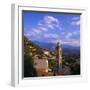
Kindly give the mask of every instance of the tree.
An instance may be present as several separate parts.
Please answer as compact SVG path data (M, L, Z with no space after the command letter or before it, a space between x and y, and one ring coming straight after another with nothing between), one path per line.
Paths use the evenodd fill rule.
M55 64L55 60L54 59L50 59L49 62L49 68L53 69L53 68Z
M33 65L33 60L29 53L30 53L30 49L29 48L30 44L29 40L25 37L24 38L24 77L32 77L37 76L37 73Z
M24 77L32 77L37 76L37 73L34 67L33 66L33 61L31 57L27 55L24 55Z

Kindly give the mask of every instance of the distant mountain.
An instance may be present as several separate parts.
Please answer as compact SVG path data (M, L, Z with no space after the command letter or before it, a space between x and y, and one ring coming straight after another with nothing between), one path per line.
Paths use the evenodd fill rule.
M74 46L63 44L61 45L63 53L64 54L70 54L68 53L73 54L80 54L80 47L78 46ZM56 44L43 42L34 41L34 43L35 43L41 47L42 48L47 48L47 49L55 51Z
M68 53L73 54L80 54L80 47L78 46L64 45L62 45L62 50L64 54L70 54Z
M34 41L34 43L35 43L41 47L42 48L46 48L50 50L54 50L55 48L55 44L51 43L41 42Z

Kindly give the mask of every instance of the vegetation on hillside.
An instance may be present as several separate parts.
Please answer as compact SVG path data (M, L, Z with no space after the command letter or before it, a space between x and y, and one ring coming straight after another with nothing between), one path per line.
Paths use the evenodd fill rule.
M80 55L70 54L66 55L63 55L63 67L66 66L68 66L71 70L71 75L80 75Z
M31 51L30 46L34 46L32 47L37 48L35 47L39 48L39 47L30 41L25 37L24 38L24 77L32 77L37 76L37 73L33 65L33 60L31 55L30 54ZM40 52L39 51L41 52L40 49L36 52Z

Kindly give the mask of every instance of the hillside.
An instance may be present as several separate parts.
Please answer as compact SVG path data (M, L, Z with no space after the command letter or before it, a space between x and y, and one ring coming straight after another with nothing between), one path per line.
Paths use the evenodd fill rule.
M29 55L33 56L38 54L39 55L43 54L42 48L40 48L37 44L33 43L30 39L29 41L25 36L24 38L24 52L25 54L29 54Z

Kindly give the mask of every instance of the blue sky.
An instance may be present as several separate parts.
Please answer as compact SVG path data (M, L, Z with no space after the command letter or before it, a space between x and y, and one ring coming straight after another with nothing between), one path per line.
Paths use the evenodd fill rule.
M75 46L80 46L80 14L74 14L58 13L42 12L38 12L24 11L23 14L24 31L24 35L29 39L33 41L45 42L52 43L57 43L58 40L59 42L60 40L61 44L65 44Z

